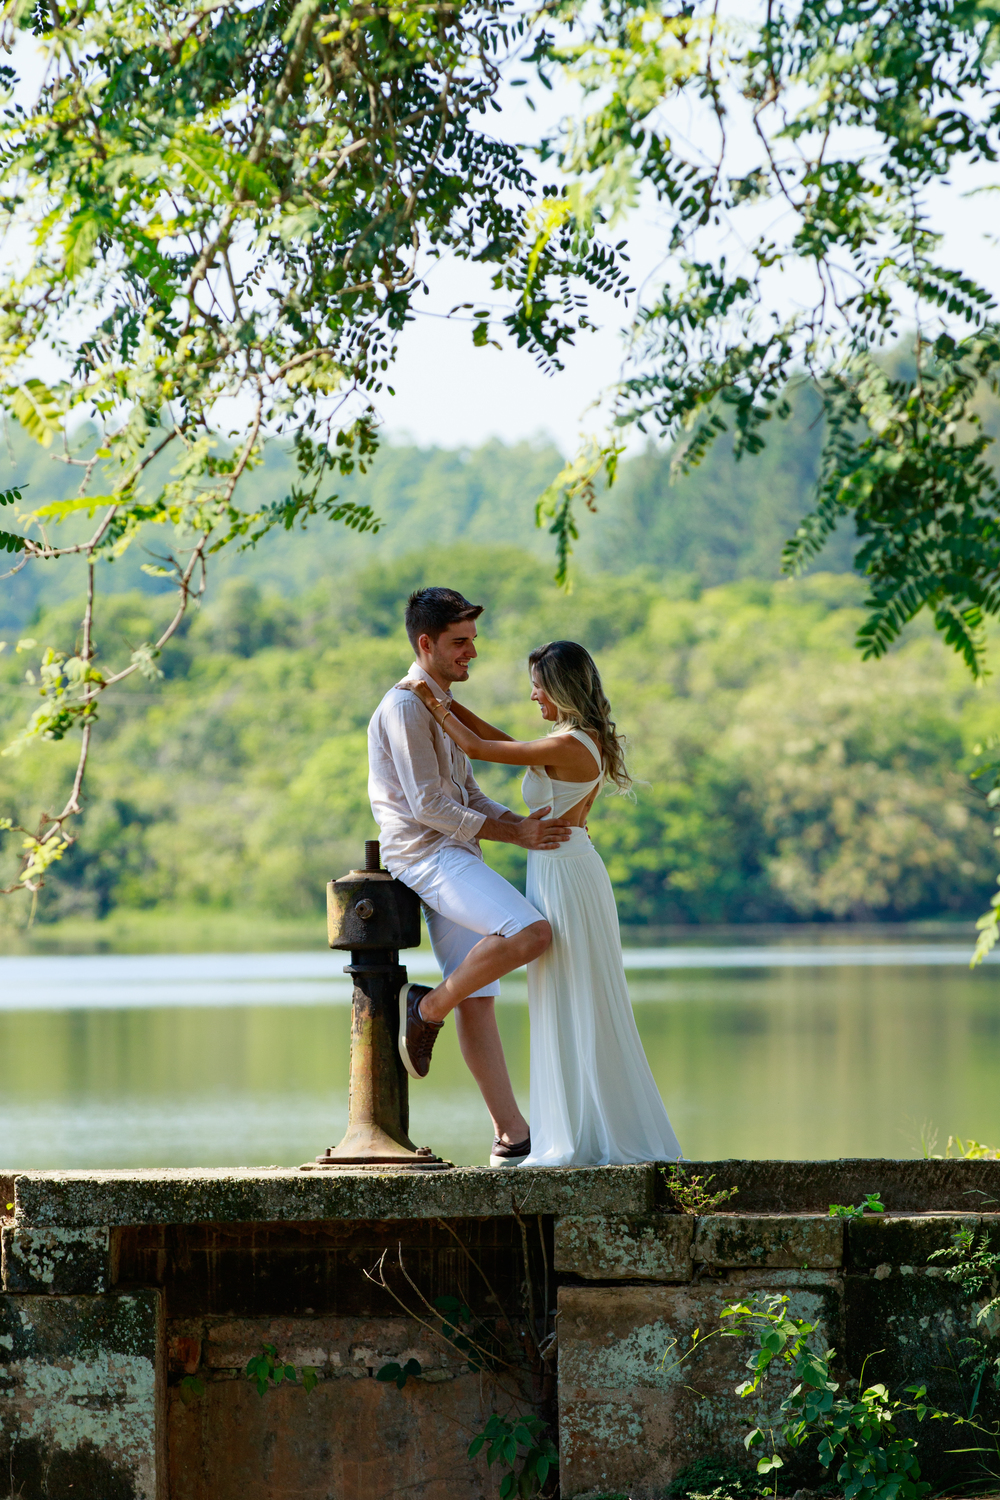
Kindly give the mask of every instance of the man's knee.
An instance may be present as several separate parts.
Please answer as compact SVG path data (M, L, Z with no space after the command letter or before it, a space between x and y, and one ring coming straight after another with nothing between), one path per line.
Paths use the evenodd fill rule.
M543 919L523 929L521 935L529 952L529 960L540 956L550 946L553 936L551 927L548 921Z

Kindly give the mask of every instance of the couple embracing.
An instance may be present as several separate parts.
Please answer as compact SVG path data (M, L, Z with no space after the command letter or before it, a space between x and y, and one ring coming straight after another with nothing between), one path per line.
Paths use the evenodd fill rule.
M399 1048L406 1069L417 1080L428 1075L433 1046L448 1016L454 1014L462 1054L482 1093L495 1130L490 1166L576 1166L678 1159L682 1154L646 1060L634 1021L624 973L616 908L608 874L587 833L586 816L606 780L623 790L630 785L621 746L595 664L584 647L564 640L540 647L530 655L531 696L551 730L538 740L517 742L455 701L451 685L468 680L481 610L451 588L428 588L413 593L406 606L406 630L417 657L406 678L386 694L369 724L369 792L386 868L420 897L443 980L435 988L409 983L401 990ZM527 964L531 1036L530 1127L517 1106L493 1012L501 976ZM527 767L521 790L530 814L522 816L486 797L475 781L468 759ZM516 844L528 851L526 897L485 864L479 847L482 839Z

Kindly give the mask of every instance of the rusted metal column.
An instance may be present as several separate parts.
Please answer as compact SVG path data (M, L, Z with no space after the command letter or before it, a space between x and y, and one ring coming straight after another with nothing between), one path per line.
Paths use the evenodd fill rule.
M415 1148L408 1134L408 1076L398 1052L398 997L408 975L399 962L399 950L420 945L420 914L418 896L380 867L379 842L366 841L365 870L354 870L327 885L329 947L350 951L352 961L344 969L353 979L350 1097L348 1129L342 1141L303 1168L441 1169L452 1166L425 1147Z

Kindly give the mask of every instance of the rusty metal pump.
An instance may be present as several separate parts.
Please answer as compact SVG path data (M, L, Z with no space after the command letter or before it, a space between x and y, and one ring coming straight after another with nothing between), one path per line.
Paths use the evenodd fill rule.
M307 1169L325 1168L431 1170L451 1167L426 1147L415 1148L408 1134L408 1077L397 1046L399 993L408 976L399 962L399 950L420 946L420 909L417 895L381 867L378 841L366 841L365 870L354 870L327 885L328 939L331 949L350 950L351 962L344 969L353 978L350 1096L348 1129L341 1143L303 1166Z

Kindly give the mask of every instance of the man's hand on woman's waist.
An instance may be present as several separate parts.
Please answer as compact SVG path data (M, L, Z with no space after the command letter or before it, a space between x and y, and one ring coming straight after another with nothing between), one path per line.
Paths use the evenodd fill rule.
M486 818L476 838L515 844L529 850L553 850L572 835L572 825L562 819L545 820L545 815L552 810L546 806L523 818L509 811L502 819Z

